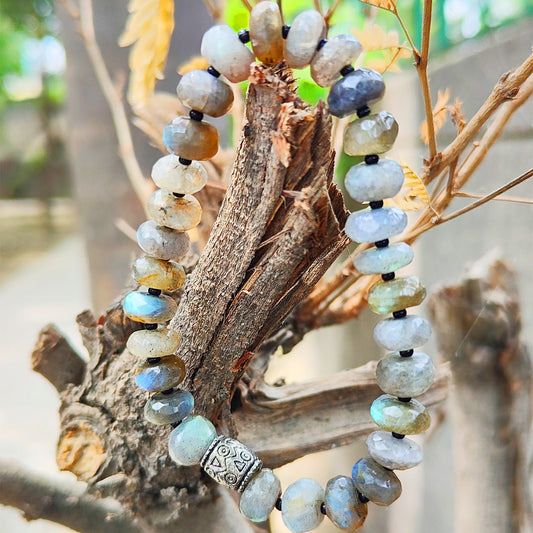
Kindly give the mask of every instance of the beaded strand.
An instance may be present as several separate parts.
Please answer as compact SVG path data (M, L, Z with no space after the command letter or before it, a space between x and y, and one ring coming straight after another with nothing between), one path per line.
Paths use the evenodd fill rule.
M144 409L145 418L153 424L170 424L169 455L179 466L201 465L205 472L222 485L242 492L239 506L243 515L255 523L267 520L273 508L279 510L288 529L295 533L315 530L326 514L337 527L346 532L361 528L367 515L367 502L388 506L401 495L401 483L393 470L409 469L422 461L421 447L405 436L424 432L431 422L425 407L413 398L427 391L433 380L434 368L429 356L413 350L428 341L432 330L424 318L407 314L407 308L421 304L426 292L416 276L396 277L395 271L412 262L413 249L405 242L390 243L390 238L401 233L407 225L407 216L400 208L384 206L384 199L396 196L405 181L400 164L379 156L391 149L399 129L392 115L383 110L373 115L369 106L382 98L385 87L379 72L351 66L363 49L353 35L339 35L326 40L326 25L321 14L313 9L300 13L290 26L284 25L277 2L262 1L251 10L249 28L236 33L227 25L215 25L202 36L201 53L211 64L205 71L194 70L184 74L177 87L178 98L190 109L188 117L178 116L164 130L163 141L170 154L156 161L151 175L158 188L147 201L150 220L138 227L137 242L146 255L135 260L132 277L147 291L134 291L124 298L124 313L131 319L144 324L144 329L132 333L126 347L135 356L145 360L136 371L136 385L151 393ZM179 290L186 278L184 267L177 262L189 252L190 242L186 232L199 224L203 210L193 195L206 185L207 173L199 161L210 159L218 152L219 136L215 127L203 121L204 115L219 117L228 112L233 102L233 90L221 77L235 83L247 80L254 57L270 66L285 60L289 68L311 67L311 75L318 86L331 87L328 102L331 115L339 117L358 115L344 130L344 151L349 155L364 156L364 162L349 169L344 183L350 197L370 207L350 214L344 230L354 242L375 244L355 257L354 265L361 274L382 275L369 291L368 304L375 313L393 315L379 322L373 331L376 342L391 353L378 362L375 379L384 393L372 403L370 414L381 430L372 432L366 440L369 456L356 461L351 477L339 475L329 480L324 490L313 478L295 480L282 495L280 480L253 452L236 440L216 433L214 425L204 417L192 414L195 398L187 391L177 388L186 375L185 364L175 353L180 343L180 335L165 325L176 313L177 303L164 293Z

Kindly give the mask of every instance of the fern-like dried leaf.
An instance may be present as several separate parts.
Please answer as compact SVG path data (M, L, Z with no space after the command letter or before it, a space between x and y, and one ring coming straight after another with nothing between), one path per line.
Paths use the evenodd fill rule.
M205 70L209 67L209 63L203 56L199 55L191 58L185 63L178 67L178 74L183 75L188 72L194 70Z
M383 9L396 13L397 12L396 1L397 0L360 0L361 2Z
M433 117L435 134L442 128L448 116L449 110L448 102L450 97L450 90L446 89L445 91L438 91L437 101L432 112ZM422 139L425 144L429 143L427 122L426 120L421 124L420 132Z
M124 47L134 45L129 55L130 78L128 94L128 101L133 106L143 103L154 91L156 80L162 78L170 44L171 37L174 26L174 0L130 0L128 5L129 15L124 32L119 40L119 45Z
M393 198L384 200L384 205L398 207L406 211L411 211L424 208L430 203L430 199L427 190L419 176L404 162L401 163L404 174L404 183L399 193Z

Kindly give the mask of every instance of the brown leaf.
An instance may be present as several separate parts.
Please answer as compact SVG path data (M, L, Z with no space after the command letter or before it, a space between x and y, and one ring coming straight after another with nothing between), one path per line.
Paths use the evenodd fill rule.
M384 204L388 206L393 206L398 207L406 211L411 211L421 209L429 205L430 201L428 193L421 178L403 161L401 165L404 172L404 183L401 190L394 198L385 200Z
M432 111L433 117L435 134L442 128L448 116L449 106L447 106L450 96L450 90L446 89L445 91L438 91L437 101ZM422 139L425 144L429 143L427 122L426 120L421 124L420 132Z
M450 114L452 122L457 128L459 133L463 130L466 125L466 121L464 115L462 111L462 106L463 102L459 98L455 98L453 105L448 106L448 110Z
M143 102L154 92L156 79L162 79L174 24L174 0L129 0L128 9L130 14L127 20L125 30L119 41L119 45L123 47L134 45L130 52L129 63L131 73L128 94L128 100L132 106Z
M361 2L383 9L396 13L397 11L396 4L396 0L360 0Z

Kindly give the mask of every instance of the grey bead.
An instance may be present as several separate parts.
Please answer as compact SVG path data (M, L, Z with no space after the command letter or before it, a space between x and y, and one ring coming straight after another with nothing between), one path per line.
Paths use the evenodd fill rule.
M293 22L285 43L285 59L289 67L294 68L302 68L310 64L319 43L326 36L326 25L323 16L317 11L312 9L304 11L297 15Z
M216 430L212 423L204 417L197 415L190 415L182 423L171 432L169 439L169 454L172 460L179 465L188 466L199 464L208 449L216 437Z
M346 154L362 156L369 154L381 154L391 149L397 136L399 128L397 123L393 116L386 111L380 111L379 113L370 115L356 120L350 123L346 128L344 134L344 150Z
M368 513L367 504L360 501L354 482L351 478L344 476L336 476L328 481L325 492L325 503L327 515L337 528L343 531L352 532L360 528L363 524Z
M353 63L361 53L362 47L357 38L350 34L341 34L328 39L326 43L315 53L311 62L311 75L314 81L319 85L323 87L331 86L340 76L340 72L342 68Z
M150 422L157 425L174 424L180 422L191 413L194 406L194 397L187 391L178 389L169 394L157 393L150 397L147 401L144 408L144 417Z
M177 94L182 103L192 109L196 110L213 117L220 117L229 111L234 99L233 91L229 85L218 78L213 76L205 70L193 70L184 74L177 87Z
M422 448L415 442L407 437L400 439L393 436L392 433L384 431L375 431L367 437L366 443L369 453L374 460L381 465L391 470L403 470L411 468L421 463L423 456Z
M354 466L352 470L352 478L359 492L374 503L378 505L387 506L394 502L401 494L402 489L400 481L396 475L379 464L371 458L367 457L359 460Z
M241 513L249 520L253 522L263 522L267 520L276 503L277 500L281 493L281 484L277 476L269 469L264 468L260 471L248 484L242 494L239 504Z
M289 485L282 497L282 518L284 523L292 533L303 533L314 529L319 526L324 517L320 509L325 496L322 487L315 480L307 478L302 478Z
M409 350L421 346L427 342L431 335L431 327L427 320L417 315L408 315L407 317L399 319L390 318L383 320L376 325L374 329L374 338L376 342L386 349L393 351L398 351Z
M377 383L384 392L391 395L401 397L414 397L422 394L428 390L433 382L435 369L432 360L427 354L415 351L411 357L403 357L398 353L393 353L388 355L379 361L376 370L376 375Z
M164 226L158 225L154 220L148 220L140 225L137 231L137 241L142 250L149 255L164 260L179 260L189 252L190 246L190 239L187 233L174 230Z
M385 89L385 85L380 74L373 70L363 68L350 73L335 83L332 87L328 97L328 102L330 113L335 116L340 117L344 117L350 115L363 107L368 106L378 101L383 97Z
M351 197L359 202L371 202L393 197L401 190L404 180L404 174L401 165L392 160L386 159L380 159L377 164L370 165L363 163L351 167L346 174L345 183L346 190Z
M395 207L385 207L378 209L373 209L369 208L352 213L347 219L345 227L345 232L349 238L356 242L363 243L370 243L389 238L402 232L407 225L407 217L403 210Z
M406 243L401 242L391 244L384 248L378 248L374 247L363 251L356 256L354 260L354 266L361 274L379 274L393 272L411 263L414 257L413 249Z

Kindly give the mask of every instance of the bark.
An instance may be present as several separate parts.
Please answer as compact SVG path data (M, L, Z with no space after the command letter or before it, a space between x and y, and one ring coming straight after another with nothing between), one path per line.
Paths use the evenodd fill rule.
M501 259L487 256L474 265L459 283L441 288L429 300L441 353L450 361L453 380L452 415L454 442L456 513L456 531L472 533L523 533L532 531L533 502L529 481L531 466L529 439L531 428L531 397L532 375L531 359L521 339L521 322L518 287L514 272Z

